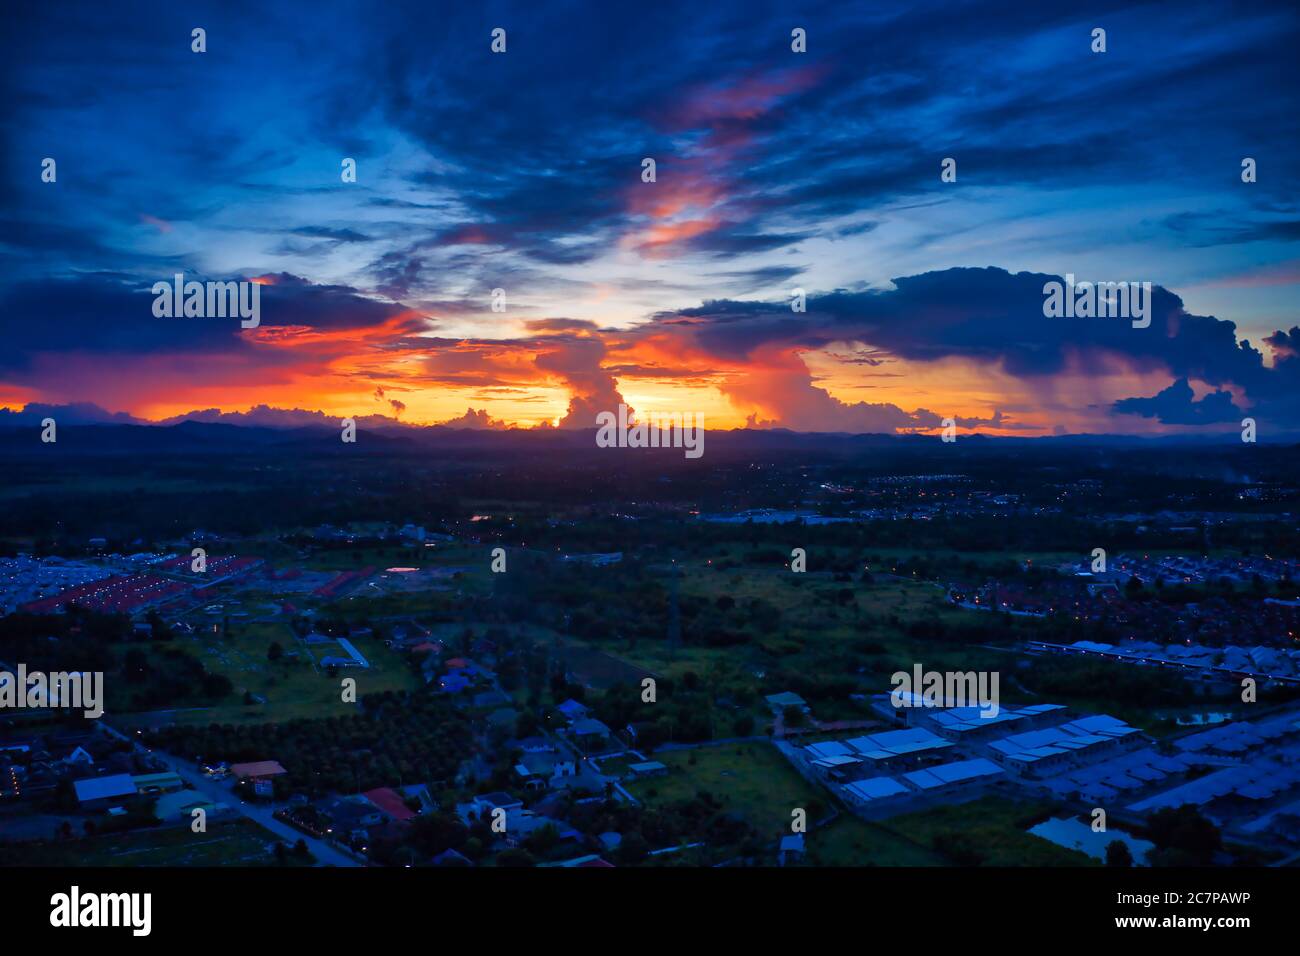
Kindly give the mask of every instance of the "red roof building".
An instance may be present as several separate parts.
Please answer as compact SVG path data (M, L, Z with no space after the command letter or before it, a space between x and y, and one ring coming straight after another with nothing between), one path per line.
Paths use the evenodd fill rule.
M400 794L390 788L378 788L364 793L365 797L375 806L395 821L403 822L414 818L418 815L406 806Z

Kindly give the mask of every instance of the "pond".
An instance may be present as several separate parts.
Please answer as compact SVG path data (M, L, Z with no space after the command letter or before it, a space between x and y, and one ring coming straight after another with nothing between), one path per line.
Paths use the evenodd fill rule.
M1094 832L1089 824L1077 818L1052 818L1029 829L1029 833L1041 837L1066 848L1077 850L1097 859L1105 860L1106 845L1117 840L1127 844L1136 864L1144 865L1148 851L1154 847L1154 843L1136 838L1121 830L1112 827L1104 832Z
M1229 712L1204 712L1200 713L1175 715L1175 723L1179 726L1208 726L1223 723L1233 719L1234 715ZM1166 719L1167 715L1161 715Z

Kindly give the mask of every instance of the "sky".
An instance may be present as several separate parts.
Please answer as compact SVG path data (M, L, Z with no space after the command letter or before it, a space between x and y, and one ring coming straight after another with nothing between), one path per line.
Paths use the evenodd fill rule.
M56 409L63 420L172 422L183 417L282 424L365 416L470 427L591 427L601 410L702 413L708 426L863 432L935 432L945 418L990 435L1231 432L1251 415L1263 435L1296 431L1300 413L1300 67L1300 15L1293 4L811 3L298 3L42 3L9 12L0 48L0 330L0 421L27 422ZM256 329L225 317L156 317L152 287L179 272L189 281L257 281L262 304ZM1044 283L1067 275L1094 282L1151 282L1151 322L1044 315ZM192 50L194 28L205 30L206 52Z

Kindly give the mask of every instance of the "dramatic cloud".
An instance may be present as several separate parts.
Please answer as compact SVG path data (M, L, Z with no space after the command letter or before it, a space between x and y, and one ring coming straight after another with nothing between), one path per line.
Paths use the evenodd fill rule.
M883 9L813 0L799 10L808 52L791 51L789 12L765 1L568 7L505 2L488 21L472 6L397 0L358 11L206 6L208 36L228 38L203 57L189 53L187 26L159 7L21 4L0 35L0 131L15 171L0 180L0 408L97 405L104 416L170 421L186 414L285 422L372 416L388 423L584 427L616 405L704 412L712 425L859 431L933 430L945 418L997 433L1213 430L1241 411L1280 432L1300 420L1297 314L1300 151L1300 16L1291 4L1105 6L1110 52L1088 50L1096 15L1048 5L919 3ZM261 285L261 324L152 317L150 286L179 272L194 280L256 279ZM1069 272L1085 280L1153 283L1152 324L1043 317L1042 283ZM509 53L490 53L489 29L508 27ZM45 156L58 158L56 183L37 175ZM1241 181L1242 158L1257 161L1257 181ZM939 178L943 158L957 160L956 182ZM795 285L807 292L807 311L790 310ZM340 179L343 158L356 160L356 182Z
M476 410L472 408L467 408L464 414L438 424L451 428L474 429L503 429L507 427L505 423L494 419L484 410Z
M1133 414L1156 419L1165 424L1184 425L1195 425L1239 421L1243 413L1233 402L1231 393L1224 391L1211 392L1198 401L1194 399L1194 392L1186 378L1181 378L1156 395L1148 398L1129 398L1118 401L1114 404L1114 410L1122 414Z

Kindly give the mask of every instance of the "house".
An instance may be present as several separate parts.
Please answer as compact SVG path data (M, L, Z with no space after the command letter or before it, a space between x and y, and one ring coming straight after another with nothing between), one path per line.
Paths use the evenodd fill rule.
M326 833L346 842L366 843L370 838L370 832L388 822L388 816L371 802L363 797L350 797L337 799L323 807L322 811L330 822Z
M242 781L246 779L254 781L265 780L287 773L285 769L277 762L272 760L256 761L231 765L229 769L236 779Z
M570 758L558 756L554 751L535 753L524 753L514 769L528 789L543 790L548 786L561 786L567 780L577 776L577 763Z
M83 809L103 809L137 795L137 788L131 775L123 773L108 776L88 778L74 782L74 789L79 803Z
M364 793L365 797L377 808L393 820L400 822L410 821L418 815L407 806L401 794L390 788L378 788Z
M534 813L530 810L521 809L513 811L507 811L505 835L507 842L517 844L543 828L549 827L553 829L561 840L579 840L583 835L564 821Z
M811 712L809 706L801 696L791 692L785 692L766 696L765 700L774 714L781 715L787 707L795 707L806 714Z
M471 702L475 708L483 708L496 707L510 703L511 699L505 694L497 690L487 690L474 695Z
M645 761L631 764L627 767L634 779L665 775L669 770L663 763L656 761Z
M576 738L595 738L608 739L611 734L610 728L601 721L591 718L583 718L573 722L569 730Z
M546 778L542 775L533 771L524 762L514 765L514 771L527 791L543 791L547 788Z
M449 848L433 857L432 861L435 866L462 866L466 867L474 865L469 859L454 849Z
M475 796L469 805L461 805L469 808L472 813L480 818L490 817L493 811L499 809L506 811L507 815L513 812L522 810L523 806L522 802L503 792L498 791Z
M413 784L397 788L404 800L417 800L420 806L420 812L432 812L438 810L438 804L433 798L427 786L422 784Z
M571 723L587 717L589 713L589 709L584 705L577 701L570 698L558 705L556 709Z
M458 694L470 686L470 681L458 672L451 672L437 679L435 689L439 692L449 694Z
M90 752L78 744L61 762L69 766L89 766L95 763L94 759Z

